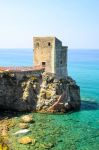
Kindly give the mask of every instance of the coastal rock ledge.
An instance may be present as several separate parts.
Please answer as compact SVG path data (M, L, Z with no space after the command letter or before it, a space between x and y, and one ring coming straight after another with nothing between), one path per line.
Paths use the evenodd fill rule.
M44 72L40 74L24 75L20 77L16 73L10 72L2 72L4 73L0 73L0 109L10 110L19 111L26 111L45 112L66 112L80 109L81 100L80 99L80 88L72 78L68 76L69 77L61 77L57 76L54 74L50 73L46 73Z

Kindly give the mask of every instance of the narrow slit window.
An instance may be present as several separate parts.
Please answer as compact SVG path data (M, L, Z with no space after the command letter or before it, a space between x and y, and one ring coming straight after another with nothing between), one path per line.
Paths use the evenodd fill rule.
M51 46L51 44L52 43L48 42L48 46Z

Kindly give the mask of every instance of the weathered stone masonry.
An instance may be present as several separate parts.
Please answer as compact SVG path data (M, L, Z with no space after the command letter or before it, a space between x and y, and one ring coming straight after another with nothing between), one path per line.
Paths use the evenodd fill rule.
M68 47L66 46L62 46L62 42L55 37L35 37L33 38L34 48L34 64L35 66L39 65L43 65L41 66L45 67L45 71L47 72L54 73L60 76L67 76L67 51Z

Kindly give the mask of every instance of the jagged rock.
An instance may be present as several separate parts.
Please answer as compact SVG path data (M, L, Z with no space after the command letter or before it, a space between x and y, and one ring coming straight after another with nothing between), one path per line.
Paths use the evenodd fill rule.
M51 91L47 90L46 91L46 97L47 101L49 99L51 99Z
M47 87L46 89L46 93L44 90L44 95L42 98L42 92L39 95L38 102L37 100L38 111L47 112L65 112L71 110L75 110L80 108L80 90L78 86L76 84L72 78L68 77L70 78L61 78L61 79L56 76L53 76L52 79L54 80L50 80L51 76L51 74L44 74L43 77L42 81L46 82L45 81L45 79L48 81L46 87ZM42 91L43 91L44 87L42 85L40 91ZM71 83L72 81L72 85ZM46 96L46 100L45 98ZM43 82L42 83L43 85Z
M41 92L40 95L40 97L43 97L41 98L46 99L46 93Z
M10 76L10 71L7 76L7 74L0 74L0 109L14 110L21 111L32 111L59 112L75 110L80 108L80 102L81 104L80 97L80 90L79 86L77 86L76 82L70 77L58 77L54 74L49 73L45 73L45 71L42 75L42 78L37 75L31 75L25 78L22 78L21 76L21 80L18 80L14 74L14 78L11 74ZM58 98L61 97L60 99Z

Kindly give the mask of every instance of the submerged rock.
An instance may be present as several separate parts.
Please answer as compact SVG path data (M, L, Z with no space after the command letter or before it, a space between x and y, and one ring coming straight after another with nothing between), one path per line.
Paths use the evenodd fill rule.
M46 144L40 144L40 148L49 149L53 148L54 146L54 144L53 143L50 143Z
M22 122L27 123L33 122L33 119L31 115L26 115L21 118Z
M29 144L33 142L33 145L35 143L35 139L33 139L29 137L25 136L27 137L23 137L18 140L19 143L22 144Z
M15 123L13 119L9 119L6 117L5 119L5 115L6 113L1 114L3 115L0 119L0 150L10 150L9 145L9 132L10 128L14 127L15 125Z
M30 128L28 127L30 126L26 123L19 123L19 128L24 129Z

